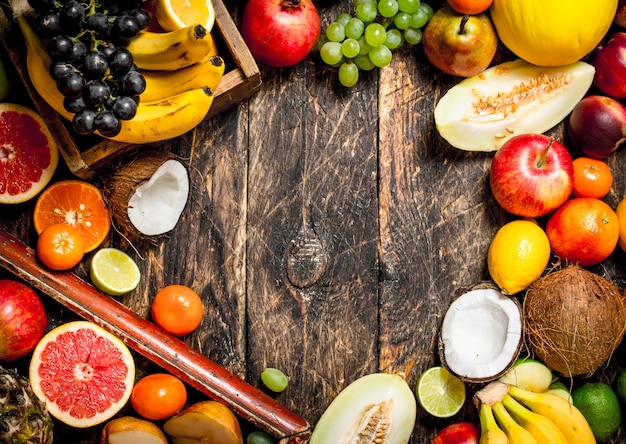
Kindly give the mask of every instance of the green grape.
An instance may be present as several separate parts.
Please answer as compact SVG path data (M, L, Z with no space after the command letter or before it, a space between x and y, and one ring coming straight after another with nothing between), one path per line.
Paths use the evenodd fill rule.
M352 17L345 26L345 33L347 38L357 39L362 36L365 28L363 21L358 18Z
M387 66L391 62L392 58L392 53L390 49L386 46L382 45L377 47L372 48L368 55L370 59L374 65L380 68Z
M357 5L355 12L355 16L365 23L373 21L377 17L378 13L377 8L375 3L363 2Z
M350 14L346 13L342 13L334 20L339 23L340 23L345 27L346 25L352 17Z
M368 54L371 49L371 47L367 42L364 36L362 36L356 40L359 44L360 48L359 55L364 55Z
M342 44L342 52L345 57L350 58L354 58L359 54L360 50L360 46L357 40L352 38L347 38Z
M329 41L324 44L320 50L320 56L323 62L331 66L336 64L340 62L343 57L342 47L342 43Z
M274 368L265 368L261 374L261 379L264 384L272 391L277 393L285 390L288 384L288 378L281 370Z
M378 4L378 11L380 15L384 17L389 18L393 17L398 12L399 8L397 0L380 0Z
M394 24L397 28L402 30L406 29L411 26L412 18L411 14L404 12L399 12L394 18Z
M365 39L368 44L373 47L377 47L383 45L386 39L386 31L383 25L379 23L370 23L365 29L364 33Z
M351 87L355 85L358 81L359 75L359 69L357 65L351 62L347 62L342 64L339 68L338 75L339 80L342 85L346 87Z
M372 62L367 54L363 55L358 55L358 56L354 58L353 62L357 65L358 68L365 71L369 71L375 68L375 66Z
M404 40L402 32L398 29L389 29L386 34L386 40L384 45L393 50L398 48L402 45Z
M419 9L423 10L427 15L429 21L430 19L434 15L434 11L431 6L425 3L421 2L420 1Z
M422 9L419 9L418 11L412 14L411 15L411 22L410 27L418 29L421 28L426 25L429 19L427 12Z
M344 26L338 22L334 22L329 24L326 30L326 35L329 40L335 42L342 42L345 38L345 31Z
M254 431L247 436L246 440L246 444L272 444L273 440L270 435L264 432L260 431Z
M419 29L413 28L409 28L405 30L404 31L404 40L411 45L416 45L420 43L422 39L422 31Z
M403 12L411 14L412 13L416 12L418 9L420 4L420 0L398 0L399 10Z
M325 34L322 34L318 40L316 44L316 47L317 51L320 51L324 44L328 42L329 42L329 40L326 36Z

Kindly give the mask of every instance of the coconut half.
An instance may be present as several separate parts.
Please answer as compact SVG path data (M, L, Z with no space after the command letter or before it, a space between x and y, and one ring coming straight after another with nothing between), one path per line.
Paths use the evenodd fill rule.
M462 380L470 382L485 382L494 380L501 376L513 365L521 350L523 342L522 306L512 297L506 295L497 289L490 288L476 288L462 294L451 303L444 317L439 333L439 355L443 366Z

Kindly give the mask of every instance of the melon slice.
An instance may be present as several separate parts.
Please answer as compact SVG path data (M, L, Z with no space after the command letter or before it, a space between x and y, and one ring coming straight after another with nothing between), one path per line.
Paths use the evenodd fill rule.
M477 75L465 79L450 89L437 103L434 113L436 127L440 135L453 146L459 149L471 151L497 151L511 136L528 133L540 134L548 131L563 120L584 96L592 85L595 71L593 65L580 61L569 65L557 67L539 67L519 59L492 67Z

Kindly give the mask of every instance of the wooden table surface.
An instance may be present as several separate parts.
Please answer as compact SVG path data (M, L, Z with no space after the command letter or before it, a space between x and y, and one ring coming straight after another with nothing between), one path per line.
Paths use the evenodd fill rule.
M489 190L488 174L492 153L469 153L452 148L436 133L432 112L438 99L460 79L439 72L427 62L419 47L396 50L391 66L364 74L356 87L347 90L338 84L335 69L324 66L315 54L293 68L275 69L261 65L263 85L252 97L220 115L201 123L195 130L162 146L184 158L190 166L192 190L181 220L171 233L155 242L127 242L114 231L103 244L124 249L136 259L144 275L139 288L119 300L146 318L153 294L165 284L185 284L200 292L207 312L199 329L183 340L254 386L263 387L258 376L265 367L281 368L291 379L287 390L274 397L313 425L340 390L358 377L373 372L403 372L412 389L421 371L439 363L436 354L436 332L452 296L459 289L489 278L486 263L487 246L496 230L512 217L497 206ZM36 238L31 220L34 202L1 208L0 227L33 246ZM475 409L469 401L459 415L446 420L434 419L418 407L417 422L411 443L428 443L443 426L461 420L477 420ZM626 152L622 149L608 159L616 180L606 201L614 208L626 191ZM622 291L626 283L625 254L620 251L592 270L611 278ZM95 442L100 428L80 431L58 425L55 443ZM341 12L352 11L352 0L318 3L324 26ZM622 346L608 365L590 378L610 381L626 364ZM46 300L53 326L76 316L50 300ZM229 0L229 9L238 23L243 5ZM138 357L140 372L159 370ZM565 141L563 124L549 133ZM61 165L54 180L71 177ZM501 48L494 62L512 57ZM74 271L86 276L85 263ZM468 399L478 387L468 385ZM108 173L92 178L96 184ZM614 442L626 439L623 431Z

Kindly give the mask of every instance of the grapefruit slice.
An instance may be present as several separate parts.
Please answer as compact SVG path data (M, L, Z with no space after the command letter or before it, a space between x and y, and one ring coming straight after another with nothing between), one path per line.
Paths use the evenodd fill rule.
M15 204L24 202L36 196L50 181L56 169L58 162L58 147L40 115L25 106L8 103L0 103L0 203L9 204Z
M95 186L87 182L79 180L64 180L55 183L46 188L38 198L35 206L33 218L35 230L40 234L51 225L59 223L66 223L76 227L85 239L85 253L92 251L102 243L108 234L111 226L110 213L105 204L101 191Z
M54 328L43 337L33 352L29 370L29 376L32 388L37 397L44 401L51 415L70 426L81 428L94 426L110 419L128 402L132 391L135 375L135 366L133 357L124 343L113 335L90 321L73 321Z

